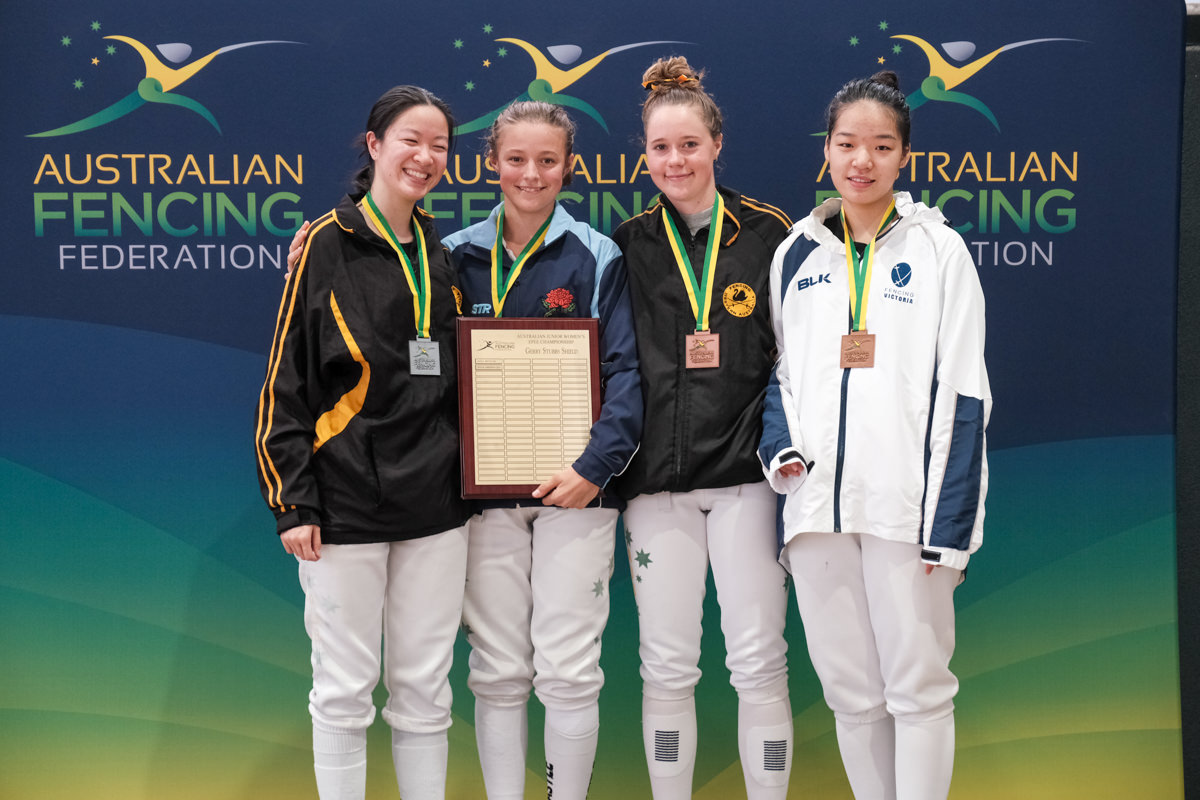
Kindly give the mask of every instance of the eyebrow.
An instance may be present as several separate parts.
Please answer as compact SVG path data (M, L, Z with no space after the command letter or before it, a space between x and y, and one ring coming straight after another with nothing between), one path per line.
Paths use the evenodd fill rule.
M396 129L398 134L404 134L418 136L422 135L422 131L416 128L409 128ZM440 134L433 137L434 141L449 141L449 136Z
M878 135L870 136L864 135L860 138L884 139L889 140L899 140L899 136L892 134L880 134ZM842 137L859 137L859 134L844 131L833 133L831 138Z

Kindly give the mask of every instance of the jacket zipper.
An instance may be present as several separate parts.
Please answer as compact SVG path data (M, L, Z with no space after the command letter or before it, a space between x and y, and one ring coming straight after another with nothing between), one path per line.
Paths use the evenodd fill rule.
M841 533L840 497L843 472L845 449L848 385L851 369L844 367L841 389L839 420L833 500L834 532Z
M677 395L676 412L676 455L674 469L674 483L676 487L682 485L686 418L686 411L683 407L690 397L690 393L687 389L688 372L686 368L686 351L683 360L677 364L677 385L681 388ZM696 240L685 224L682 233L687 236L687 255L689 262L694 263L694 257L696 249Z
M852 369L843 367L843 377L841 383L838 432L833 497L834 532L841 533L840 496L844 465L846 430L848 397L848 382ZM852 333L854 326L853 316L851 312L848 316L847 331Z

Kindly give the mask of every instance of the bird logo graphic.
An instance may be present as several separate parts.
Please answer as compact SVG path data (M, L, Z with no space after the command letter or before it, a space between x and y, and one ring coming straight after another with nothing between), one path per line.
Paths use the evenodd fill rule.
M147 103L173 105L187 109L201 116L220 133L220 126L210 111L197 100L172 91L196 75L219 55L243 48L271 44L302 44L297 42L275 40L246 42L223 46L192 62L180 67L167 66L146 44L127 36L111 35L103 38L120 42L132 47L141 57L145 65L146 75L128 95L105 108L68 125L28 135L32 138L55 137L77 133L105 125L129 114ZM170 43L155 46L159 53L174 65L184 62L191 56L192 47L184 43Z
M964 105L982 114L999 132L1000 126L993 112L979 99L965 93L951 90L963 83L980 71L1002 53L1030 45L1049 42L1078 41L1083 40L1060 38L1041 38L1006 44L968 63L958 66L952 64L930 43L919 37L906 34L897 34L890 38L912 42L922 50L929 62L929 76L923 79L918 89L906 96L910 111L929 101L949 102ZM976 45L968 41L942 43L942 49L952 60L966 63L975 53Z
M650 41L627 44L611 48L581 63L576 64L584 52L579 46L567 44L547 47L545 53L526 41L515 38L499 38L494 41L516 46L529 55L535 66L535 76L527 86L526 91L492 111L456 127L456 135L474 132L489 126L504 109L515 102L526 100L538 100L578 110L597 122L606 133L609 129L604 119L595 108L582 99L562 93L565 89L589 73L604 60L613 54L638 47L667 44L687 44L686 42L666 41Z

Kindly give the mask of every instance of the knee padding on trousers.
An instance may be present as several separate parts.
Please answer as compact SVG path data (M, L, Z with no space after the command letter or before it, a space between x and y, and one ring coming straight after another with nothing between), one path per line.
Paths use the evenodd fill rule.
M571 710L565 710L548 707L545 713L545 726L560 735L572 739L589 736L598 730L600 722L598 704L594 703L579 709Z
M838 722L848 725L865 725L874 723L890 716L886 704L882 704L862 712L851 713L834 710L834 715Z

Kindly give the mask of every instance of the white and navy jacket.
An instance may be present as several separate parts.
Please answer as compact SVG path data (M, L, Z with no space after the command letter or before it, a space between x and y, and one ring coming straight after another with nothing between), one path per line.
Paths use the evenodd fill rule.
M899 222L878 239L864 327L877 338L874 367L846 369L840 367L841 337L851 329L845 243L825 223L838 215L841 199L829 199L796 225L773 259L771 274L772 319L780 353L766 398L759 456L772 487L785 496L781 546L799 532L852 532L921 545L924 561L962 569L981 544L988 475L985 431L992 404L984 357L984 299L974 263L961 237L948 226L940 211L912 201L907 193L895 194ZM800 460L808 467L801 477L786 477L778 471L781 464Z
M589 444L572 466L580 476L603 488L615 474L622 472L636 451L642 433L643 409L637 354L624 259L613 241L576 219L557 203L544 242L531 256L505 298L503 317L593 317L600 320L600 369L603 394L600 416L592 426ZM462 313L466 316L493 316L491 280L491 250L496 241L497 206L487 219L447 237L444 242L456 267L463 296ZM594 500L592 506L620 504L614 496ZM504 253L505 267L511 266L512 258ZM517 504L489 501L487 506Z

